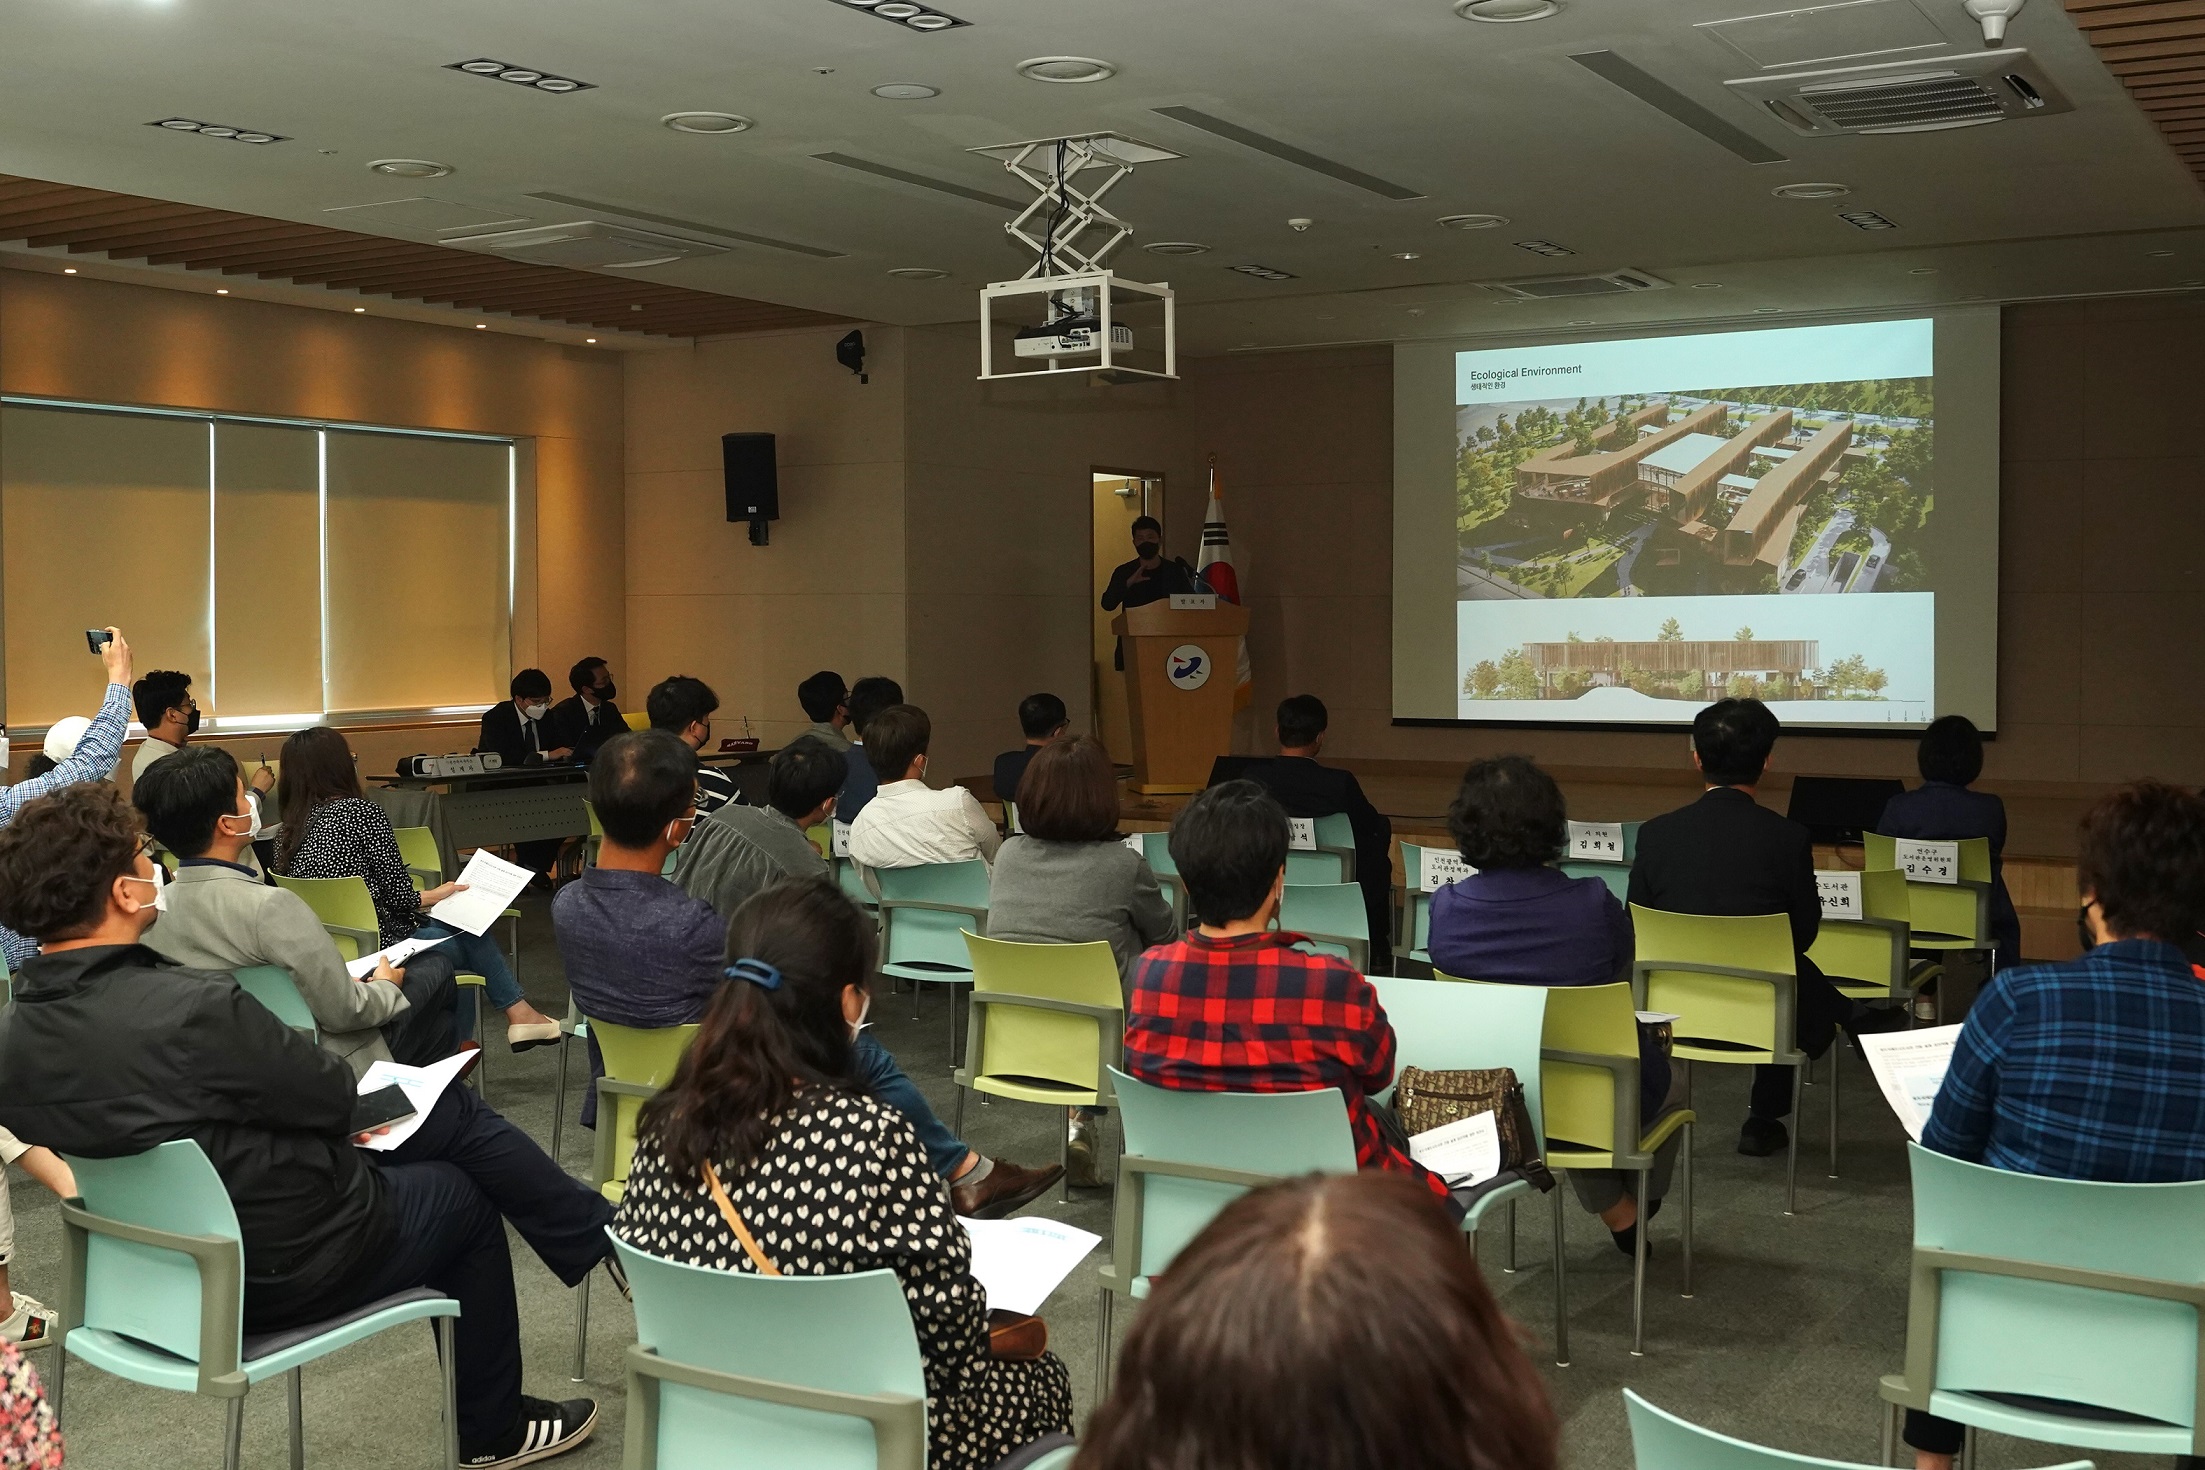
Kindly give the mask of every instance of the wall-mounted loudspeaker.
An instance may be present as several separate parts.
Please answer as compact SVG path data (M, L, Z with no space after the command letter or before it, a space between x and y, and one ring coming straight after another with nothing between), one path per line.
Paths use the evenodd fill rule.
M726 499L726 517L729 522L748 521L752 545L766 545L768 540L768 523L780 516L774 434L766 433L732 433L723 435L723 464Z

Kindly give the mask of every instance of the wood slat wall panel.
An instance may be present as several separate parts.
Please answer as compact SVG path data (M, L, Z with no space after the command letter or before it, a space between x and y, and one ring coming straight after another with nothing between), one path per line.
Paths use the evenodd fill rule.
M108 258L240 275L564 323L674 337L828 324L846 319L800 308L584 271L537 265L438 246L0 174L0 241L22 240L37 248L65 247L73 254L107 253Z
M2068 14L2199 183L2205 185L2205 0L2062 0Z

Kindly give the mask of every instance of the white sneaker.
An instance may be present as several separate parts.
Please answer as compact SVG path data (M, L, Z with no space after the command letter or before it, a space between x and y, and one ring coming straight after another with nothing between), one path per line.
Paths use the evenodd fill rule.
M13 1313L0 1322L0 1338L27 1350L45 1347L51 1342L58 1318L57 1312L22 1292L13 1292L12 1297Z

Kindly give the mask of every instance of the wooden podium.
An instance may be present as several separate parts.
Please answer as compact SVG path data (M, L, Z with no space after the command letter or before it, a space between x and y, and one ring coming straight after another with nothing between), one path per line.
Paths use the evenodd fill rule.
M1134 789L1143 793L1197 792L1206 786L1213 760L1229 751L1240 648L1249 620L1246 608L1220 600L1207 609L1172 605L1194 600L1182 597L1124 610L1111 622L1123 642L1125 682L1134 747Z

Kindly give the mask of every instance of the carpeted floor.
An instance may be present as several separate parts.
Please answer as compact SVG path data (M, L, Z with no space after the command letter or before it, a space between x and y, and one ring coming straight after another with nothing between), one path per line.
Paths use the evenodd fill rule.
M1630 1268L1597 1222L1566 1197L1572 1363L1554 1367L1548 1201L1525 1207L1518 1225L1518 1272L1505 1273L1502 1231L1490 1224L1480 1251L1490 1283L1522 1328L1564 1420L1564 1463L1573 1470L1622 1470L1631 1464L1620 1390L1627 1386L1693 1421L1785 1449L1873 1464L1877 1453L1879 1376L1898 1369L1903 1336L1909 1215L1902 1135L1856 1054L1843 1069L1840 1180L1827 1179L1823 1161L1828 1084L1807 1090L1798 1215L1783 1216L1783 1159L1747 1160L1733 1151L1745 1077L1703 1067L1695 1087L1700 1116L1695 1298L1680 1300L1677 1210L1656 1222L1648 1287L1646 1357L1630 1357ZM437 1374L426 1328L389 1333L308 1367L304 1387L308 1463L335 1470L424 1470L438 1461ZM86 1470L166 1470L220 1465L222 1406L127 1384L79 1364L71 1370L64 1423L71 1465ZM587 1384L570 1384L575 1301L515 1239L529 1393L597 1397L602 1411L594 1442L559 1464L601 1470L620 1465L624 1412L621 1352L633 1335L630 1311L599 1275L592 1293ZM951 1108L945 1000L930 991L913 1020L911 996L880 996L873 1010L878 1033L946 1118ZM493 1040L487 1078L489 1100L542 1142L549 1139L557 1052L545 1048L515 1058ZM17 1173L10 1179L20 1234L14 1286L51 1301L57 1297L61 1229L52 1197ZM1051 1110L1001 1102L967 1108L966 1137L979 1150L1029 1162L1055 1158L1062 1124ZM1047 1305L1053 1348L1067 1361L1083 1415L1093 1394L1096 1320L1093 1272L1081 1269ZM563 1014L566 999L543 900L527 901L522 982L545 1012ZM247 1402L245 1464L258 1468L286 1464L282 1385L269 1383ZM1067 1203L1049 1194L1033 1210L1109 1235L1111 1195L1084 1191ZM1977 1459L1983 1470L2057 1464L2080 1456L1987 1436ZM584 1170L590 1138L569 1117L564 1162ZM2099 1455L2102 1470L2133 1470L2154 1461ZM578 1105L580 1058L570 1079L569 1108ZM32 1359L49 1376L53 1352Z

